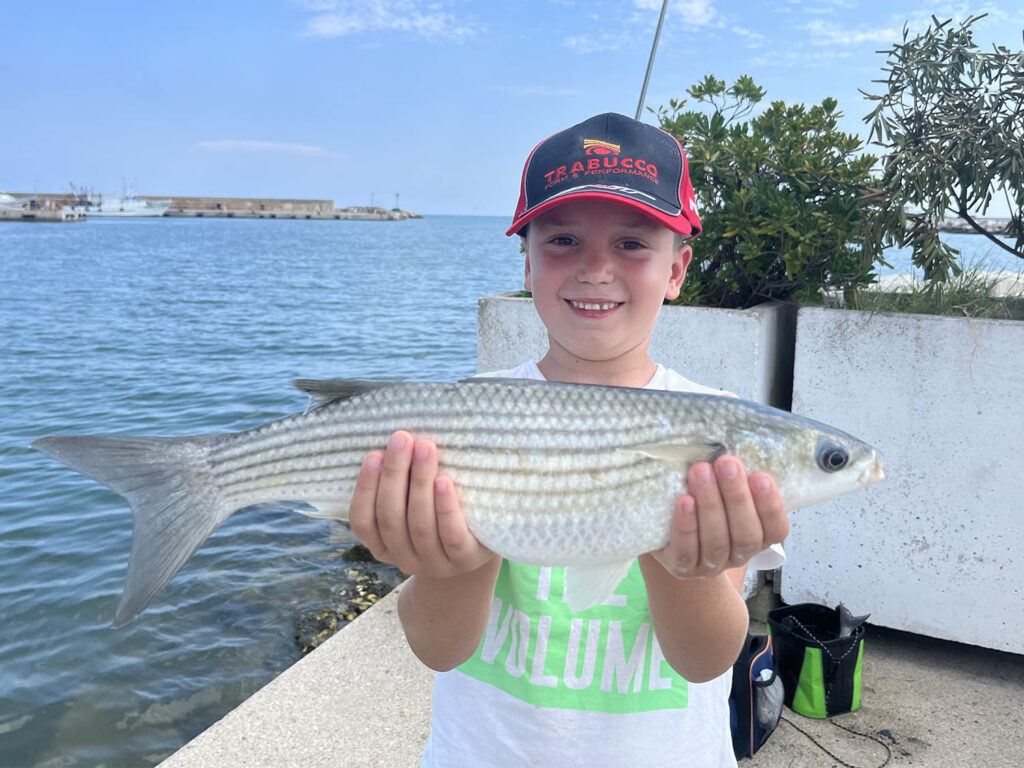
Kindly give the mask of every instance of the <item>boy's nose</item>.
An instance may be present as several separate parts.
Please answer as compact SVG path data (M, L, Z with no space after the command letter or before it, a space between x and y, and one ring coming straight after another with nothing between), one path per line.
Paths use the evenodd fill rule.
M577 266L577 279L582 282L601 283L611 282L613 278L612 269L612 257L600 249L589 249L584 253L580 255Z

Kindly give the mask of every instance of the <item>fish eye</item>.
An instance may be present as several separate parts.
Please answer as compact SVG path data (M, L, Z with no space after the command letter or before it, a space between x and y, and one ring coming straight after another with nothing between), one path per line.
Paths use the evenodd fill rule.
M834 472L839 470L846 466L849 461L849 452L843 445L832 442L826 442L819 446L817 454L817 461L820 468L826 472Z

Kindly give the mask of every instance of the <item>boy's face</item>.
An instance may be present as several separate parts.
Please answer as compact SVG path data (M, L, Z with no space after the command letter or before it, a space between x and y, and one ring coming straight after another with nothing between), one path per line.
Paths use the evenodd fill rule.
M689 246L674 248L674 234L656 221L623 206L608 202L583 201L568 203L543 214L530 223L524 242L526 251L525 288L533 293L534 303L548 331L551 348L549 353L569 361L608 362L646 361L648 344L663 300L677 298L692 254Z

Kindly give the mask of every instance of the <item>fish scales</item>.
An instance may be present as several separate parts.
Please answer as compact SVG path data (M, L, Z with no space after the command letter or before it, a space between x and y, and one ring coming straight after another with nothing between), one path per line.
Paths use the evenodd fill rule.
M640 461L626 454L608 453L571 462L564 414L547 416L537 413L520 398L499 398L498 404L505 407L505 413L481 412L479 402L462 402L453 410L430 413L412 413L408 406L388 408L374 402L362 403L357 398L322 408L296 420L287 430L281 422L262 429L268 439L254 434L243 449L249 461L237 466L227 465L226 485L241 478L237 491L251 490L257 493L276 485L294 485L294 492L308 498L310 483L345 483L333 491L340 497L348 494L360 462L368 451L380 447L390 433L401 426L434 437L448 447L442 455L442 466L468 490L470 499L475 489L499 490L509 484L509 473L526 474L524 492L531 494L549 492L559 506L582 486L580 472L637 467ZM360 406L389 414L386 418L376 420L376 429L365 429L366 419L355 422L335 410L355 411ZM525 429L512 433L520 437L495 444L485 442L490 435L508 434L509 419L528 422ZM584 431L605 438L592 451L603 451L616 440L616 430L604 428ZM276 464L280 471L278 478L264 474L246 485L244 475L260 473L267 464ZM612 475L599 481L606 487L614 488L631 481ZM525 458L508 452L523 445L530 446L531 454ZM587 450L577 433L572 441L577 452ZM291 431L304 431L304 441L292 441ZM568 398L566 411L572 411L576 401L588 398ZM450 427L461 419L467 425L459 430ZM426 391L416 395L434 397L441 393ZM402 413L402 421L396 421L390 412ZM545 445L544 435L559 437ZM445 396L460 391L448 386ZM365 400L380 400L375 391ZM242 455L238 448L223 455ZM273 446L293 447L288 453ZM467 412L475 414L468 422L464 416ZM344 424L342 432L330 427ZM469 450L458 448L468 441ZM256 495L251 503L265 500ZM555 505L543 504L546 511Z
M179 438L53 437L33 445L118 491L131 501L136 526L128 577L114 624L129 622L167 582L209 534L237 509L269 501L304 501L316 509L312 514L346 520L352 490L366 454L383 448L392 433L400 428L437 442L440 470L454 481L470 529L482 543L504 557L537 565L566 566L567 597L574 611L607 598L636 555L659 548L667 541L674 501L685 489L686 469L694 462L733 452L750 472L767 471L774 476L788 510L840 495L882 479L881 460L873 448L834 428L754 403L719 396L539 382L482 379L464 383L299 382L320 404L298 414L240 433Z
M351 450L361 459L368 450L380 447L391 432L400 427L431 435L453 447L468 443L475 453L459 453L456 461L454 449L448 453L450 464L460 464L462 460L474 467L504 466L508 469L524 469L520 463L509 463L509 457L500 452L526 445L534 452L557 452L560 456L568 447L564 416L554 420L527 414L476 415L473 421L461 429L451 427L466 409L476 407L476 403L467 403L463 409L420 416L405 411L401 420L390 417L378 420L375 429L360 429L366 420L355 422L343 414L335 415L330 407L317 410L282 431L280 422L234 441L242 445L217 452L217 460L227 461L229 457L250 457L239 465L243 470L290 459L300 461L312 461L318 466L332 466L338 457ZM519 440L492 440L509 431L508 419L514 416L529 421L517 433ZM588 450L580 441L581 433L605 434L609 438L605 443L615 442L615 430L599 429L578 431L572 443L576 451ZM291 432L303 431L303 441L294 441ZM601 451L606 447L599 445L590 450ZM347 411L354 411L357 403L352 403Z
M378 390L312 411L287 426L279 421L253 440L246 457L253 460L236 470L244 479L230 492L236 503L269 501L278 494L314 502L349 497L361 459L400 427L435 438L442 445L441 468L455 480L472 527L486 544L509 551L515 558L531 562L549 561L559 553L565 553L565 565L593 557L618 558L624 549L663 544L673 496L685 486L681 475L631 453L608 448L665 438L668 424L660 413L629 417L620 391L597 389L563 389L539 408L521 387L506 388L504 396L482 400L478 395L490 395L486 387L409 386L420 391ZM449 407L431 412L413 410L409 404L427 399L445 401ZM537 518L559 516L560 528L537 527ZM268 474L264 466L270 461L279 465L277 474ZM294 447L286 458L274 445ZM567 428L572 420L585 428L574 433ZM292 442L291 432L304 432L304 440ZM595 416L604 416L603 426L592 426ZM376 412L376 418L346 414ZM315 467L308 467L311 456L319 457ZM578 541L591 542L581 550Z

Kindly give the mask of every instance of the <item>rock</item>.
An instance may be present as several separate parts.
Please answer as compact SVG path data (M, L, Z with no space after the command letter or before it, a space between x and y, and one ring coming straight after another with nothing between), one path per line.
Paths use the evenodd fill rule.
M368 548L360 542L341 552L342 558L348 562L377 562Z
M396 568L376 562L363 545L356 545L342 555L352 564L338 580L340 584L330 605L324 606L299 616L296 621L295 640L301 652L305 654L313 650L392 590L403 578ZM365 552L368 560L352 560L349 556L354 550L363 550L356 553L359 557Z

